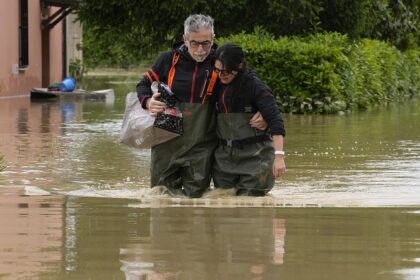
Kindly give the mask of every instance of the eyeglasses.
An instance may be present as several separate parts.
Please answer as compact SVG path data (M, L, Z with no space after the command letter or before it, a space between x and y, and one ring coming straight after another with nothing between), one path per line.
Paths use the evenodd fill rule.
M215 67L214 70L217 73L215 74L220 74L222 76L226 76L230 74L235 74L231 71L225 70L220 69Z
M190 40L186 40L190 42L190 46L194 48L198 48L201 45L203 49L207 49L211 47L212 45L212 41L207 40L205 41L199 42L201 41Z

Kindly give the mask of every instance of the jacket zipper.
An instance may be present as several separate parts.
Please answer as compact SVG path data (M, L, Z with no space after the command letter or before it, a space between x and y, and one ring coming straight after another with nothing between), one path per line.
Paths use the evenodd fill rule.
M205 87L208 81L209 74L209 70L206 70L206 74L205 77L200 93L200 98L202 98L204 93Z
M224 108L226 114L227 112L228 114L228 112L225 100L225 95L228 89L228 86L227 86L222 93L222 104Z
M193 103L194 95L194 90L195 86L196 78L198 67L198 62L197 64L196 62L194 71L193 76L191 90L190 103Z

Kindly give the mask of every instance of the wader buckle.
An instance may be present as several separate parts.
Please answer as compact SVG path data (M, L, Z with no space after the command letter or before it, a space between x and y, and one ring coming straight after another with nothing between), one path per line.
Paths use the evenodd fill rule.
M238 149L243 149L245 145L249 145L257 143L261 143L265 141L272 141L271 136L267 134L263 135L255 136L251 137L242 139L233 140L231 139L219 139L219 143L224 146L237 148Z
M224 141L226 141L226 146L231 147L233 146L233 140L232 139L228 139Z

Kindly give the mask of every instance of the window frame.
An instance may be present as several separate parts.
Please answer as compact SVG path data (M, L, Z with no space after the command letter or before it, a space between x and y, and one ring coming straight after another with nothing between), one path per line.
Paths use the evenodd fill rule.
M19 3L19 68L22 69L27 68L29 64L29 38L28 21L29 17L28 10L28 0L20 0Z

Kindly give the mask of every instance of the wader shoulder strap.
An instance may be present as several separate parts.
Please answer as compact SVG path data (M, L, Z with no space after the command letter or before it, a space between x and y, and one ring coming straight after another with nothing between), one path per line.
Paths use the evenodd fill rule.
M154 70L150 68L144 75L149 79L150 83L152 83L154 81L160 82L159 77Z
M181 55L175 52L174 52L172 57L172 61L170 70L168 76L168 85L171 89L173 80L175 73L175 65L178 61L180 56ZM151 67L144 75L149 79L150 83L151 83L154 81L160 82L159 76L157 74Z
M210 95L210 97L213 93L214 86L216 82L217 78L217 73L214 71L212 71L212 75L207 89L207 95Z
M218 76L216 72L214 71L212 71L211 79L210 80L209 84L207 88L206 94L203 99L202 102L202 104L204 104L207 96L211 96L213 93L214 86L216 82Z
M179 53L174 52L172 58L172 63L168 76L168 85L172 90L172 85L175 74L175 66L179 59L180 55Z

